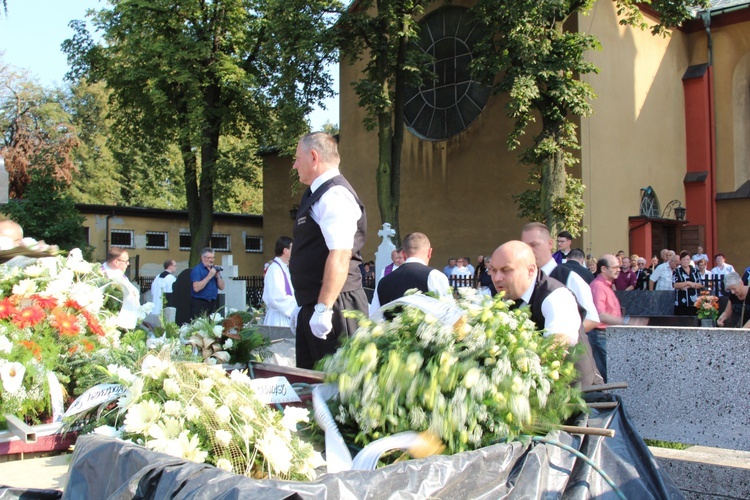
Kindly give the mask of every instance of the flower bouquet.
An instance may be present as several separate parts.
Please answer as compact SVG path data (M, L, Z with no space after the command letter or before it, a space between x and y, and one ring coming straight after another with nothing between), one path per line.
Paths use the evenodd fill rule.
M718 317L719 313L719 301L718 297L708 294L708 292L701 292L701 294L695 302L694 306L697 308L697 318L711 320L715 321Z
M445 443L448 454L481 447L536 430L544 432L585 407L578 389L571 386L576 377L573 361L564 348L550 338L543 337L530 320L528 310L511 310L499 294L494 300L471 289L461 289L458 301L462 318L454 324L445 324L434 315L419 308L406 305L389 320L381 322L361 317L359 330L323 365L330 381L338 385L340 400L329 402L346 438L347 429L352 429L354 443L365 445L382 437L404 431L428 431Z
M255 327L255 315L251 312L236 312L229 312L225 318L220 312L198 317L188 324L182 326L179 331L179 335L183 342L192 346L195 352L201 356L207 364L245 363L256 357L264 357L263 349L271 344L266 337L260 334Z
M298 422L310 422L307 409L288 407L282 413L261 402L256 396L245 373L234 370L229 377L221 367L203 363L173 362L170 355L171 346L165 344L159 353L146 355L139 368L132 371L126 366L112 364L103 369L106 381L122 384L128 390L108 413L100 413L97 420L112 423L97 427L94 432L131 440L152 450L201 463L207 462L225 470L255 478L310 479L314 477L314 469L323 464L320 454L315 453L311 445L301 440L297 433Z
M67 257L59 256L27 261L26 266L0 267L0 426L4 426L3 414L14 414L25 417L29 423L39 423L40 416L51 412L50 392L51 374L69 389L70 385L71 366L78 360L87 359L96 350L117 345L119 337L115 322L119 304L116 298L117 287L99 272L98 265L85 262L79 252L74 251Z

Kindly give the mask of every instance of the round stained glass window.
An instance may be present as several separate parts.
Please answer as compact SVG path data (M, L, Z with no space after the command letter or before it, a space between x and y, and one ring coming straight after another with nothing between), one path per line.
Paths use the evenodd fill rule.
M432 71L437 78L427 81L420 88L406 87L404 116L406 124L410 131L421 138L434 141L445 140L461 132L477 119L489 97L491 89L472 80L470 68L473 47L483 34L483 28L469 18L468 9L458 7L450 7L437 10L426 16L420 24L420 37L417 44L420 49L433 58Z

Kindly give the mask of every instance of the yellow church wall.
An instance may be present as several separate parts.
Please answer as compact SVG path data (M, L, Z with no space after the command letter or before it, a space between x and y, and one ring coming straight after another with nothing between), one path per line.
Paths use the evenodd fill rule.
M505 241L520 238L520 229L525 222L517 218L517 207L511 196L524 190L528 169L518 163L518 155L522 148L509 153L505 143L513 124L505 117L503 96L491 96L479 117L469 128L449 140L433 142L420 139L407 130L403 144L401 173L400 228L402 237L413 231L423 232L430 238L433 249L432 265L442 269L450 256L469 256L475 266L477 254L488 254ZM378 157L378 131L366 132L362 124L365 112L357 106L357 97L349 83L359 78L364 65L361 61L351 66L343 62L340 67L340 139L341 169L365 204L368 216L368 237L363 253L365 259L372 259L381 239L376 235L382 224L378 207L375 180ZM524 138L524 148L534 133L530 130ZM437 2L432 9L443 5Z
M579 16L579 24L582 30L596 35L602 46L601 51L588 52L587 59L601 69L599 74L584 75L582 79L591 85L598 97L592 103L594 112L590 117L581 119L580 135L582 179L587 188L584 197L586 205L584 243L585 249L597 256L603 253L629 249L628 216L639 216L641 189L650 185L654 188L662 209L674 198L685 204L683 181L686 163L685 142L684 102L681 79L687 67L687 38L682 32L675 32L669 38L655 37L650 32L618 25L615 3L598 1L588 16Z

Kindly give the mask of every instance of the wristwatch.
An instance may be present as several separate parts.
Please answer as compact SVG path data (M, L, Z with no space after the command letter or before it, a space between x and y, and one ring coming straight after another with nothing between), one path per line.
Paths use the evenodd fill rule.
M329 311L333 311L331 307L327 307L325 304L321 303L317 303L314 308L314 312L321 314Z

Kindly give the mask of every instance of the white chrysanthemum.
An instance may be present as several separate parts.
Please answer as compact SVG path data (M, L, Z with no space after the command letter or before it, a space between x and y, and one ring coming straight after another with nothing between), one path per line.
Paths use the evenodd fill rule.
M213 410L218 406L217 401L213 398L209 396L205 396L200 398L201 401L204 406L209 410Z
M211 378L207 378L202 380L199 382L199 389L202 393L207 394L209 393L214 386L214 382Z
M219 458L216 463L216 467L227 471L232 472L233 471L233 467L231 461L225 458Z
M37 292L36 280L32 279L23 279L17 284L13 286L12 293L21 297L29 297Z
M228 393L224 395L224 400L226 404L231 404L238 400L238 395L234 392L228 392Z
M249 385L251 380L247 373L243 371L237 370L233 370L230 374L230 380L244 384Z
M241 427L240 432L241 436L246 440L251 442L255 434L254 428L251 425L247 424Z
M289 472L293 458L293 454L285 440L272 428L266 428L260 440L256 442L256 448L263 454L270 466L272 473L281 474L285 474Z
M200 420L201 416L200 410L196 407L192 405L188 405L185 409L185 416L187 420L194 423Z
M252 407L248 405L244 405L239 408L239 411L249 420L254 420L256 417L256 413Z
M223 405L216 409L216 416L220 423L229 423L231 420L231 415L232 417L231 411L227 406Z
M203 463L208 455L208 453L200 448L200 442L197 436L194 435L191 437L188 431L183 431L179 438L183 451L183 458L199 463Z
M218 444L224 447L228 447L231 442L232 438L232 433L226 430L220 429L215 432L215 438Z
M77 274L87 274L92 272L92 264L82 260L71 259L69 258L66 263L66 267L72 271Z
M36 278L41 276L47 272L45 268L39 265L31 265L24 268L25 275L31 278Z
M0 352L6 353L10 353L12 349L13 345L8 338L4 335L0 335Z
M181 393L181 389L179 383L175 380L171 378L166 378L163 383L163 388L166 394L171 397L177 396Z
M178 417L182 416L183 408L182 404L178 401L173 400L169 400L164 403L164 410L165 414Z
M26 369L21 363L15 362L7 362L0 369L0 379L3 385L3 389L9 393L17 393L21 387Z
M168 363L163 361L157 357L153 355L149 354L144 359L141 366L142 375L150 377L155 380L161 377L168 367Z
M105 425L93 428L93 433L96 434L119 439L122 435L122 431L115 428L115 427Z
M147 434L153 439L166 440L176 439L184 429L177 419L171 417L167 417L149 426Z
M161 405L153 401L147 400L131 406L127 413L124 422L125 431L132 433L145 433L153 423L154 423L161 417L162 409Z
M296 432L298 423L301 422L309 423L309 413L308 409L288 406L284 408L282 420L282 425L292 432Z
M70 297L83 307L93 313L98 313L102 308L104 301L104 297L102 292L99 288L86 283L77 282L70 287L69 293Z

